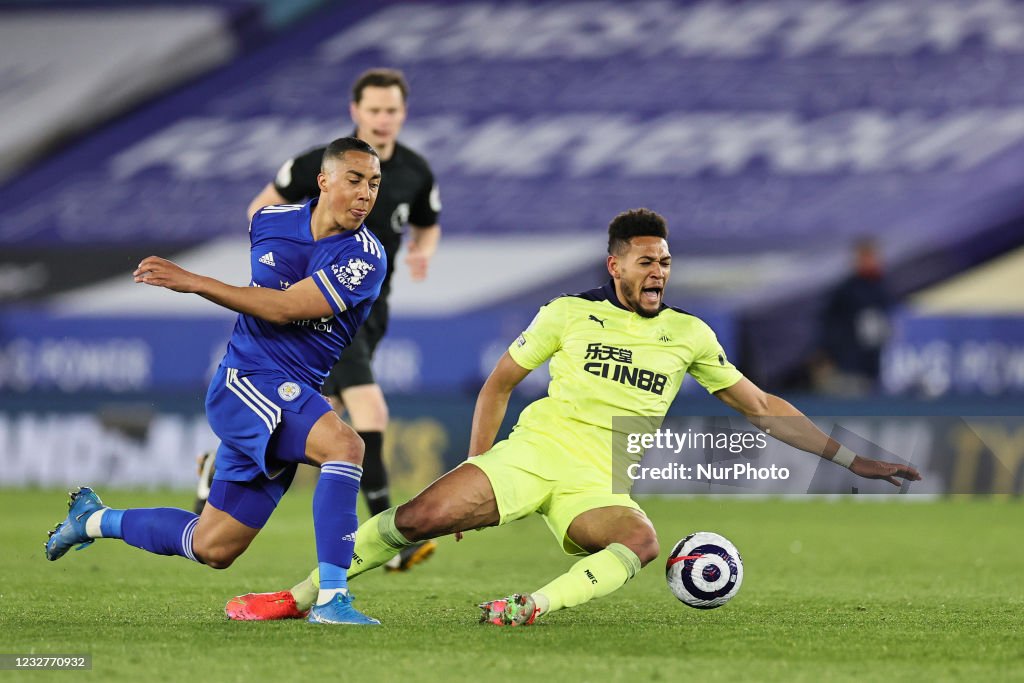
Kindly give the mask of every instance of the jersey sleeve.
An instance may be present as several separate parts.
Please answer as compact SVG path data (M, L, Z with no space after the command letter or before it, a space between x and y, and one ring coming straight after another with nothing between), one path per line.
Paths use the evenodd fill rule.
M319 195L319 191L316 180L320 170L323 152L323 148L316 148L291 159L285 162L278 171L274 179L274 186L278 193L288 202L301 202Z
M431 170L426 166L425 171L426 176L420 189L411 205L408 222L413 226L424 227L432 226L438 223L439 216L441 209L441 204L439 188Z
M509 347L508 351L513 360L524 369L533 370L541 365L561 348L563 335L568 319L565 314L563 299L556 299L541 308L530 324Z
M688 373L710 393L713 393L732 386L743 378L743 374L730 363L713 330L705 324L701 324L697 332L698 338L695 345L699 352L688 369Z
M366 300L375 301L379 296L387 269L387 262L382 249L377 245L377 253L367 252L360 250L346 250L332 258L328 264L313 273L312 278L327 300L336 315L356 306Z

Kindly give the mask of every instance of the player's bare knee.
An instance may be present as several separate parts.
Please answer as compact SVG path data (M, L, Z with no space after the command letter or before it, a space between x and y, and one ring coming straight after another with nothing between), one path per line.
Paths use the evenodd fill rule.
M645 566L651 562L657 559L660 553L660 546L656 537L652 536L646 544L642 553L637 553L641 561L641 566Z
M200 558L205 565L213 569L220 570L226 569L230 567L234 560L234 558L224 558L224 559L213 557L215 558Z
M338 428L323 444L316 447L308 448L306 455L308 459L317 465L322 465L328 462L337 461L346 462L362 466L365 448L364 440L353 430L344 425L344 428Z
M321 463L333 461L342 461L362 466L365 450L365 444L362 438L353 431L343 439L340 439L336 449L325 456Z
M395 526L404 537L411 541L420 540L420 535L428 520L429 513L425 506L419 503L418 499L414 498L396 509Z
M204 544L196 541L193 546L193 551L197 559L207 566L213 569L225 569L231 566L241 553L232 548L221 546Z
M630 534L620 542L635 553L640 562L641 566L645 566L657 558L660 552L660 546L656 535L652 530L645 528L641 528Z
M444 533L444 528L451 523L446 519L447 513L445 504L435 505L420 497L418 497L398 507L396 511L395 524L398 529L407 540L416 541L428 539Z

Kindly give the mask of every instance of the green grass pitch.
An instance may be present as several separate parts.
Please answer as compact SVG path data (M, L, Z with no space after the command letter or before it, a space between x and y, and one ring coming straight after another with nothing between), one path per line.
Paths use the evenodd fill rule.
M535 628L505 629L477 624L476 601L537 588L570 566L538 517L468 535L462 543L443 538L435 558L406 574L371 573L352 582L359 607L385 622L379 629L311 626L303 622L232 623L223 618L222 605L234 593L290 586L315 563L308 490L293 490L249 551L228 571L214 571L179 558L154 557L115 541L102 541L51 564L41 549L48 529L65 513L63 492L6 490L0 492L3 525L0 565L0 653L91 653L92 672L0 672L0 680L192 681L533 681L623 681L1024 680L1024 513L1018 500L962 499L904 503L846 499L836 502L690 498L641 500L659 531L663 557L612 597L545 617ZM706 612L687 608L670 596L664 581L664 556L677 539L695 530L715 530L734 541L744 556L745 579L737 598L723 608ZM102 491L106 502L115 506L187 505L190 494Z

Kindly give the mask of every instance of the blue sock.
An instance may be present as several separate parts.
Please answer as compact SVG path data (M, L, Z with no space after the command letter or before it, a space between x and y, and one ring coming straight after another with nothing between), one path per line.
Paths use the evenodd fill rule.
M347 587L346 574L351 562L358 522L356 507L362 468L351 463L340 461L332 461L322 465L319 480L313 497L313 514L317 553L320 571L320 586L321 590L342 589Z
M126 510L108 509L104 513L100 523L100 527L103 538L122 538L122 521Z
M126 543L158 555L177 555L198 562L192 548L193 533L199 517L191 512L174 508L142 508L121 511L119 535ZM101 526L107 524L107 512L101 522Z

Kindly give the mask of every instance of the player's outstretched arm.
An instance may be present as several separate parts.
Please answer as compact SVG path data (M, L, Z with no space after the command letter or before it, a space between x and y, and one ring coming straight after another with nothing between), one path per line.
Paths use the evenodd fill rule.
M472 420L469 455L476 456L489 450L493 444L506 412L511 392L531 371L521 366L513 360L507 350L502 356L479 392Z
M258 287L239 287L227 284L218 280L187 271L171 261L151 255L143 260L133 274L135 282L161 287L179 292L197 294L217 304L234 311L254 316L275 324L285 324L294 321L326 317L334 314L327 300L311 278L306 278L283 291Z
M773 437L789 445L845 466L861 477L872 479L883 479L899 488L901 478L911 481L921 480L921 475L911 466L874 460L854 454L820 430L800 411L785 400L761 390L745 377L731 387L718 391L714 395L736 411L744 415L752 424Z
M486 452L492 447L507 410L508 403L512 390L532 371L521 366L513 360L510 354L506 351L499 360L479 392L472 420L469 453L470 458ZM454 533L456 541L461 541L463 537L462 531Z

